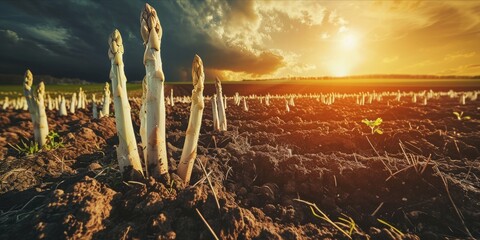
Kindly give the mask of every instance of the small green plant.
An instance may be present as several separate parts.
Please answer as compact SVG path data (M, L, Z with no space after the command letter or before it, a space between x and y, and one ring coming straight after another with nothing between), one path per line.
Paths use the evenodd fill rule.
M38 144L37 142L31 141L27 143L22 140L20 144L16 144L16 145L9 144L9 146L13 148L19 155L31 155L39 152L42 150L53 150L64 146L63 142L60 137L59 134L51 130L47 136L47 140L45 144L41 149Z
M51 150L59 148L64 146L63 142L60 137L60 135L56 132L51 130L47 136L47 139L46 144L44 148L48 150Z
M370 120L366 119L362 120L362 123L366 124L367 126L371 128L371 132L372 134L376 133L379 134L383 134L383 132L380 128L381 123L383 122L382 118L378 118L375 120Z
M469 116L463 116L464 114L463 110L462 112L458 113L459 112L454 112L452 113L456 116L457 120L461 121L464 120L469 120L472 118Z
M23 155L31 155L36 153L40 151L40 149L37 142L31 141L28 144L21 140L21 144L19 144L13 145L9 143L9 147L10 145L18 154Z

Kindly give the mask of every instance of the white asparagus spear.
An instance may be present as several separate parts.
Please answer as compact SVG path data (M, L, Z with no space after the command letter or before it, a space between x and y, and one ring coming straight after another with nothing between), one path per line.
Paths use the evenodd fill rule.
M45 86L43 82L40 82L35 92L32 88L33 82L33 75L30 70L27 70L25 74L24 83L24 93L33 124L34 130L34 140L40 148L46 143L48 132L48 123L45 108L44 95L45 97Z
M98 119L98 112L96 100L96 95L94 94L92 94L92 118L94 119Z
M112 87L114 99L115 118L118 138L119 136L119 145L117 148L117 159L119 163L120 172L128 174L127 178L134 179L142 178L143 176L142 168L138 151L136 139L134 134L133 127L127 93L126 84L127 80L124 71L123 55L124 51L121 35L119 31L115 30L109 38L109 44L110 48L108 52L109 59L111 60L110 78L112 82ZM131 172L125 172L126 170L130 170L131 167Z
M218 115L217 97L214 93L210 100L212 105L212 110L213 126L215 131L219 131L220 129L220 123Z
M102 109L102 113L100 116L100 118L104 116L109 116L110 112L110 87L108 82L105 83L104 91L104 95Z
M192 91L190 116L188 126L187 128L185 141L178 169L178 174L184 181L187 185L189 183L197 151L197 147L202 120L204 105L203 88L204 90L204 74L203 63L201 59L198 55L195 55L192 65L192 79L194 88Z
M141 33L145 46L144 59L144 63L146 71L146 81L148 90L146 94L146 132L148 141L147 146L147 154L148 170L151 176L159 178L163 175L168 175L168 163L166 147L166 138L165 127L166 121L164 83L165 80L162 68L162 63L160 55L160 45L162 34L162 29L155 9L146 3L144 10L142 11L140 20L141 24Z
M220 79L217 76L215 83L215 85L217 93L217 105L219 121L219 127L221 131L226 131L227 129L227 121L225 111L225 107L224 103L223 98L222 88Z

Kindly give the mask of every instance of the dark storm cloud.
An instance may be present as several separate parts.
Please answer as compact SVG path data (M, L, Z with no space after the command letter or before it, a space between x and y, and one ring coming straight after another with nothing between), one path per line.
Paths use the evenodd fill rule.
M28 66L36 74L49 74L61 77L74 77L94 81L108 81L108 76L110 64L107 55L107 37L117 27L124 38L125 51L124 60L129 81L140 80L144 77L143 54L143 47L139 32L139 14L146 2L129 0L101 1L80 0L58 1L39 1L4 1L0 3L0 73L13 73L22 74ZM228 45L218 39L212 38L207 28L199 28L196 19L200 20L206 16L192 16L188 11L200 8L212 11L221 9L201 2L175 1L151 1L150 3L157 11L163 28L162 53L163 66L167 81L189 80L192 57L197 53L203 58L206 68L217 71L226 70L257 75L273 72L284 63L282 57L267 50L247 51L236 46ZM251 4L240 4L237 0L220 3L237 17L241 15L249 19L256 18L251 12ZM223 14L217 12L216 18Z

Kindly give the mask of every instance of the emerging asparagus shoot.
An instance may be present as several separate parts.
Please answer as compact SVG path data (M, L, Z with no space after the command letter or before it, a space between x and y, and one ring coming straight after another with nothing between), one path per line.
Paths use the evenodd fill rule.
M23 90L24 88L24 93L33 124L34 130L34 140L37 145L41 148L45 144L47 140L48 130L48 124L46 115L44 98L45 94L45 87L43 82L40 82L36 90L32 89L33 81L33 75L30 70L27 70L24 77L24 83Z
M185 141L178 169L178 174L184 181L187 185L189 183L194 163L196 157L197 147L202 120L204 105L203 88L204 90L204 74L203 63L201 59L198 55L195 55L192 65L192 78L194 89L192 90L191 105L191 109L189 121L186 133Z

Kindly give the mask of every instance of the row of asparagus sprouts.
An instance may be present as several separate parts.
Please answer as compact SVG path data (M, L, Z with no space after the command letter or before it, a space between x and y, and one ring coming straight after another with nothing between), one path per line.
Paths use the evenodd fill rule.
M99 102L93 93L90 100L82 89L70 96L58 95L52 99L48 94L45 100L45 87L43 82L33 89L33 75L29 70L25 73L24 92L24 97L11 100L6 97L2 104L3 110L12 106L16 109L29 109L34 127L34 140L41 147L45 144L48 132L47 118L45 108L52 110L56 109L61 116L67 115L67 105L71 114L75 113L75 109L81 109L91 102L93 118L97 118L110 115L110 95L113 94L114 109L119 145L117 149L117 156L120 170L127 178L136 179L151 176L162 179L168 179L168 166L166 146L166 118L165 103L173 105L175 101L191 102L190 116L186 133L186 137L178 167L177 173L188 185L194 163L203 113L205 107L203 93L205 76L202 59L196 54L192 64L192 79L194 87L190 98L186 97L174 98L172 91L169 98L165 98L164 85L165 79L162 68L160 49L162 34L162 29L155 9L146 4L140 18L141 35L143 40L145 49L143 61L146 73L143 83L143 93L141 101L140 118L141 147L145 168L143 168L133 128L129 101L127 93L123 59L124 49L120 32L116 29L108 38L109 48L108 55L111 63L110 76L112 93L108 82L105 86L103 96ZM283 101L287 113L295 104L295 99L314 99L326 105L334 104L336 99L354 99L358 105L372 104L388 98L388 101L401 101L406 98L412 102L427 105L429 100L446 96L459 99L460 104L465 104L466 100L476 101L479 91L461 92L450 91L446 92L423 91L419 92L366 92L350 94L334 93L273 95L257 96L259 95L242 96L238 93L231 97L223 95L220 79L215 80L216 94L205 99L211 101L214 127L216 131L227 131L227 121L225 111L228 99L238 106L242 105L244 111L249 111L248 101L257 101L269 107L272 100ZM102 109L98 110L101 103Z

